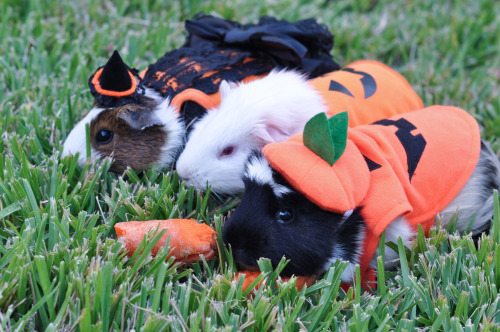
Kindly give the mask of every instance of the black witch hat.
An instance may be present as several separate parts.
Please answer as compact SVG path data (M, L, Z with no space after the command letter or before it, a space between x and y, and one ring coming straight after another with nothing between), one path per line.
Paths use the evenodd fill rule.
M123 61L117 50L115 50L110 58L104 66L98 68L94 74L89 77L88 84L92 94L97 101L99 105L106 107L114 107L121 106L125 104L138 101L145 91L141 83L140 79L137 75L138 71L127 66Z

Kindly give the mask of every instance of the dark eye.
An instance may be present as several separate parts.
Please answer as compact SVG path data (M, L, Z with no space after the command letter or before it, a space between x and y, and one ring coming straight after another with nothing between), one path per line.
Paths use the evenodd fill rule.
M224 148L220 154L221 158L223 156L227 156L231 155L234 151L234 146L229 146L225 148Z
M276 214L276 218L279 223L287 223L293 220L294 214L294 213L293 209L287 208L279 210Z
M97 143L100 144L106 144L110 142L113 138L113 132L109 130L105 129L102 129L98 131L95 137Z

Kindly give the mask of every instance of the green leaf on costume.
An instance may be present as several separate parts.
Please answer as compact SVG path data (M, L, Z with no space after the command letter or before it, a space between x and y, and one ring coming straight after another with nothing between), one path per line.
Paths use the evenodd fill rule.
M316 115L307 122L304 129L303 138L304 145L317 155L327 162L332 166L340 157L344 153L346 145L347 139L348 117L347 112L342 112L329 119L327 118L325 113L320 113Z
M328 123L330 131L332 135L332 141L335 147L335 154L334 163L342 156L345 150L347 141L348 117L348 112L342 112L328 119Z
M317 155L326 161L332 166L334 162L335 152L335 148L331 139L330 129L328 125L328 120L325 113L319 113L310 119L306 124L304 128L303 141L305 146Z

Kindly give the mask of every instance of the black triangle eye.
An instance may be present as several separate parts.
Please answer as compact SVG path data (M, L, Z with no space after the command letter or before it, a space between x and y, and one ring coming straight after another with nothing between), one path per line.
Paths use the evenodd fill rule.
M289 208L279 210L276 214L276 219L278 223L288 223L292 221L294 217L294 210Z
M109 143L113 139L113 135L114 135L113 131L106 129L100 129L96 134L95 139L98 144L105 144Z

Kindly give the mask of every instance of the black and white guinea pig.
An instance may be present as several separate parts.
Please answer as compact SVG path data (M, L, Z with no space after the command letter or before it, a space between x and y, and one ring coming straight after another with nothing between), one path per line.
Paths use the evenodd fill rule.
M246 161L253 150L262 148L267 143L283 141L302 130L306 122L315 114L328 111L324 101L317 91L307 81L307 77L296 71L288 70L273 70L268 76L254 81L238 85L222 82L220 86L221 100L220 106L212 109L193 126L185 146L176 162L176 171L187 184L204 191L209 184L213 192L228 194L238 194L243 192L244 186L241 176Z
M223 228L223 241L230 246L235 259L244 269L256 269L258 258L269 258L275 267L283 257L290 260L283 271L283 275L322 275L338 258L350 263L342 276L343 282L352 282L355 271L355 265L359 263L365 234L364 207L360 206L342 215L321 209L292 187L278 172L271 168L267 158L256 150L247 161L243 178L245 192L238 207L233 211ZM485 142L481 142L480 157L472 175L456 197L435 218L442 220L442 225L446 226L458 210L457 230L464 232L473 217L474 221L469 231L477 234L488 228L493 211L493 202L492 191L500 187L500 167L497 157ZM401 236L406 246L410 245L415 234L403 216L398 216L386 229L386 242L397 242L397 238ZM386 248L386 265L397 257L397 253ZM376 267L376 253L368 266Z

